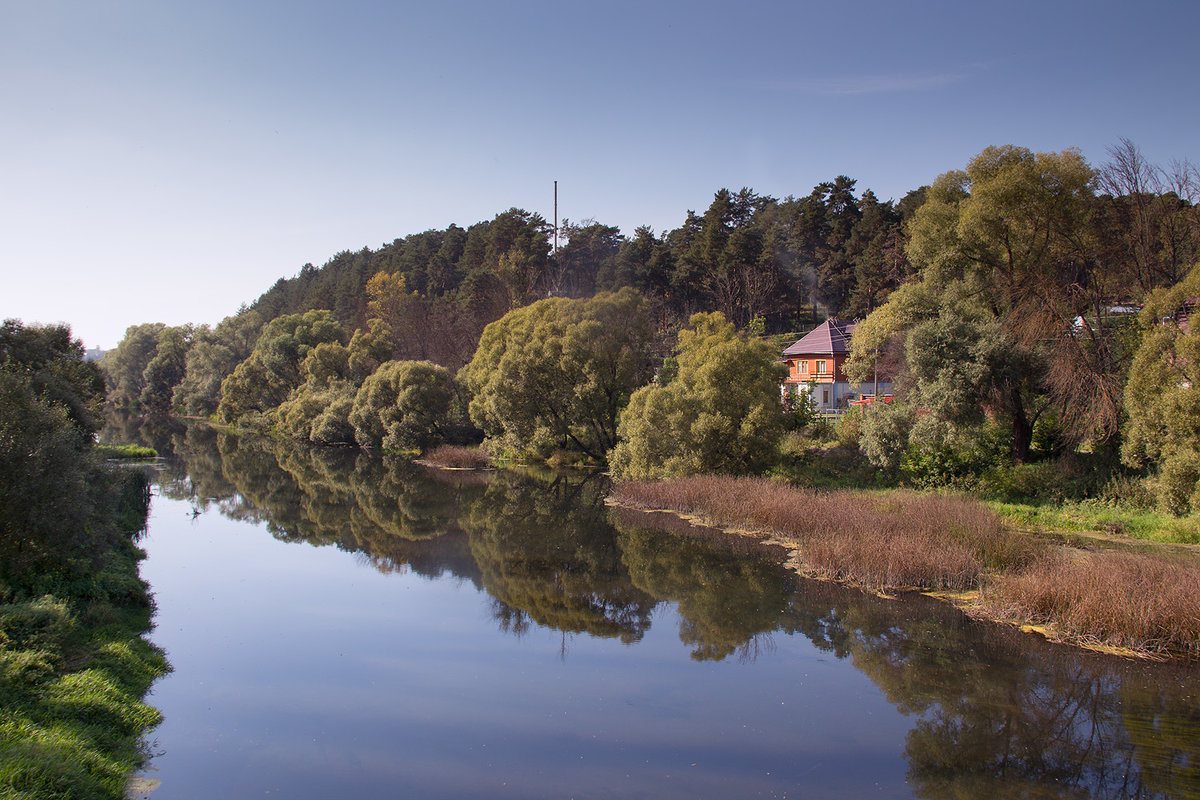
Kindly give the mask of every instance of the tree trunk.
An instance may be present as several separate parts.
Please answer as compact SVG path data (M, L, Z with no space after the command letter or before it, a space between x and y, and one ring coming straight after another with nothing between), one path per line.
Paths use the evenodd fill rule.
M1020 394L1020 390L1015 387L1011 390L1012 420L1012 458L1019 463L1025 463L1028 459L1031 445L1033 428L1027 417Z

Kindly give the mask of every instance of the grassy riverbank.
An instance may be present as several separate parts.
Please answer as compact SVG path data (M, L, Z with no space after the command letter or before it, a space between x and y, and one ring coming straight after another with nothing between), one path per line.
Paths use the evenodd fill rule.
M121 552L111 552L85 596L68 591L0 603L0 794L7 799L47 800L51 798L122 798L129 773L144 762L143 733L161 720L158 712L142 700L153 681L169 669L162 653L140 637L150 628L151 605L144 585L137 577L138 550L131 544Z
M1055 544L1007 526L998 513L978 501L950 495L904 491L804 490L766 479L704 476L654 482L626 482L615 485L611 499L617 504L646 509L661 509L697 517L722 528L761 534L788 547L793 553L791 565L804 575L847 583L880 593L908 590L956 593L960 604L969 605L974 613L1019 624L1038 626L1051 638L1089 646L1102 646L1154 657L1200 658L1200 560L1188 553L1129 553L1109 548L1089 550Z

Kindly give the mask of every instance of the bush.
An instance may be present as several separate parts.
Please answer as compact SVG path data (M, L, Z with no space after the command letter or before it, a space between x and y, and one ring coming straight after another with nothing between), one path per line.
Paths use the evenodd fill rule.
M602 292L589 299L548 298L511 311L485 328L474 357L459 373L459 380L470 395L469 415L487 437L488 446L494 450L544 457L558 448L571 448L600 463L617 441L617 421L632 392L651 377L649 307L644 297L627 287L616 293Z
M990 468L1009 463L1003 432L998 425L990 423L980 427L959 428L927 417L918 421L910 435L910 443L901 462L900 469L904 478L918 488L934 488L948 486L971 488L978 484L977 478Z
M890 475L897 473L905 457L909 442L909 436L916 419L916 410L903 402L892 402L869 410L862 420L860 436L860 446L870 462Z

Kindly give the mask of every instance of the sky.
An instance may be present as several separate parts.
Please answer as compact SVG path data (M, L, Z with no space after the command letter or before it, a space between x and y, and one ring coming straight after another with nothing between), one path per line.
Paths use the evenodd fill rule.
M688 210L703 211L722 187L778 197L807 195L817 183L845 174L883 199L898 199L992 145L1015 144L1040 152L1076 147L1096 167L1122 138L1131 140L1152 163L1200 159L1200 94L1195 81L1200 2L1043 0L997 3L852 0L815 2L569 2L301 0L0 0L0 316L35 323L67 322L88 347L114 348L131 324L214 324L308 263L320 266L340 251L376 248L412 233L483 221L514 206L554 218L554 180L560 217L663 232L681 225Z

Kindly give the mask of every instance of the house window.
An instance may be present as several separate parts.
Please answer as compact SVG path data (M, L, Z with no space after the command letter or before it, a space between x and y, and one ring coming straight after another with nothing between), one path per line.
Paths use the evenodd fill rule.
M799 362L799 370L800 374L808 374L808 360L803 360Z
M823 404L828 405L830 401L829 398L829 389L825 389L823 392Z
M818 374L824 374L826 371L826 362L822 360L816 362L816 370Z

